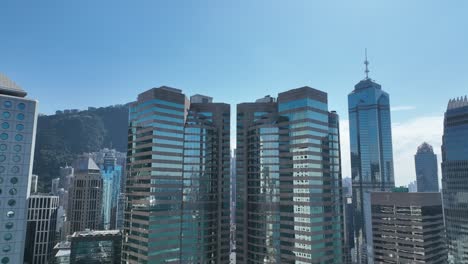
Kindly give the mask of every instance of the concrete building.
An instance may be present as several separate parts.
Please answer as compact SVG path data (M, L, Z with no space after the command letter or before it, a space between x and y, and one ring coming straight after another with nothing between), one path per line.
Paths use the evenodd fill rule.
M419 146L417 152L415 156L415 164L417 184L417 192L439 192L438 174L438 170L437 157L433 150L432 146L425 142Z
M57 243L53 249L53 253L54 259L53 264L70 264L71 244L69 241L63 241L58 243Z
M68 207L67 220L70 224L70 234L79 231L83 231L87 229L98 230L102 228L102 180L100 172L100 169L90 157L81 157L73 163L73 167L75 170L74 177L69 192L69 203Z
M60 187L61 187L68 191L73 181L74 175L74 168L70 166L66 165L65 167L60 167L59 171L60 175L60 180L61 178L60 184L61 182Z
M29 196L28 203L27 233L24 259L24 263L31 264L47 264L52 258L52 250L56 241L56 226L59 201L58 196L46 195L45 194L41 195L40 194Z
M355 241L353 250L356 257L355 262L365 264L367 260L366 228L367 224L364 218L363 198L366 192L377 191L390 191L394 186L394 170L393 157L391 124L390 101L389 94L382 90L381 85L375 82L367 76L369 72L367 65L369 64L366 57L366 78L355 85L354 89L348 96L349 123L350 133L351 168L353 187L353 196L355 233L354 237Z
M54 195L58 196L59 192L60 178L54 178L53 180L52 178L51 185L51 193Z
M197 95L188 100L181 90L163 86L151 89L138 95L137 101L130 105L130 117L126 196L127 200L125 212L123 258L124 263L229 263L229 236L230 232L229 209L230 195L229 191L230 147L230 106L222 103L213 103L210 97Z
M27 93L7 77L0 73L0 177L0 188L2 191L0 194L1 205L0 210L0 249L0 263L4 264L13 263L23 263L26 234L27 218L27 200L30 194L32 182L31 181L37 119L37 101L25 98Z
M34 194L38 192L38 175L34 175L33 173L31 180L30 194Z
M409 183L408 186L408 191L411 192L415 192L419 191L417 189L417 182L415 181L413 181Z
M345 255L345 263L351 263L353 258L351 254L351 249L354 248L354 211L353 213L354 207L352 203L352 178L343 178L342 182L343 190L344 217L345 221L345 226L344 224L345 232L345 244L346 248L344 253Z
M343 207L338 115L328 110L327 93L308 87L304 87L280 93L277 100L269 95L252 103L242 103L237 105L237 140L236 225L236 260L237 264L252 263L343 263L345 256Z
M121 264L122 234L120 230L93 231L87 230L86 231L76 232L71 236L71 241L70 264L89 264L96 263L117 264Z
M230 183L230 197L231 195L230 204L230 224L231 228L230 239L230 247L231 253L235 252L235 225L236 203L236 199L235 201L236 193L236 151L237 150L233 149L231 154Z
M449 263L468 263L468 100L466 96L463 98L451 99L448 105L444 120L444 130L442 146L442 192L449 253Z
M367 238L369 249L368 262L379 264L388 263L443 264L447 263L447 249L446 245L443 214L441 197L440 193L376 192L366 193L365 204L366 210L365 215L367 219Z

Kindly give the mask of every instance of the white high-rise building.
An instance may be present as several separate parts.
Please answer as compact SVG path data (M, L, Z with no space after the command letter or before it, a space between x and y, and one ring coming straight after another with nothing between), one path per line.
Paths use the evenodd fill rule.
M33 159L37 119L37 101L25 98L27 93L12 81L4 75L0 73L0 190L1 188L0 199L2 202L0 209L0 263L4 264L13 263L23 263L26 234L27 214L28 205L27 201L30 191Z

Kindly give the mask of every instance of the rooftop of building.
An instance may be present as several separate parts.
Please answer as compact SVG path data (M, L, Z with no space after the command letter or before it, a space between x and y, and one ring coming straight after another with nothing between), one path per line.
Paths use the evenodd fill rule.
M449 100L447 107L447 110L450 110L464 107L468 106L468 99L466 95L461 97L460 97Z
M426 142L423 143L418 147L417 154L422 153L434 153L433 148L433 147Z
M395 191L390 192L376 191L370 193L372 198L372 204L386 205L407 206L425 206L442 205L441 196L439 192L413 192L411 193L407 191L409 189L403 187L401 192ZM406 191L402 190L406 189Z
M10 79L5 75L1 73L0 74L0 94L14 96L21 97L25 97L27 94L22 88L13 81Z
M271 103L276 101L276 99L275 98L270 96L271 95L267 95L262 98L256 100L255 102L258 103Z
M103 236L122 235L121 230L84 230L86 231L81 231L73 233L72 238L77 237L92 237Z
M193 103L212 103L213 101L213 97L203 95L199 94L196 94L190 97L190 102Z
M73 166L76 172L93 170L97 170L99 171L100 169L92 158L88 156L83 156L74 161Z
M355 91L364 89L368 88L372 88L381 89L381 85L377 83L373 80L369 78L365 78L355 85Z
M34 193L29 196L30 200L32 198L56 198L58 199L59 197L52 194L44 193Z
M58 242L54 247L54 249L70 249L71 245L71 242L67 241L60 241L62 242Z
M156 87L153 89L159 89L168 91L178 93L182 93L182 90L180 89L175 88L167 86L159 86L161 87Z
M69 249L61 249L56 253L55 257L58 258L63 257L67 257L71 255L71 250Z

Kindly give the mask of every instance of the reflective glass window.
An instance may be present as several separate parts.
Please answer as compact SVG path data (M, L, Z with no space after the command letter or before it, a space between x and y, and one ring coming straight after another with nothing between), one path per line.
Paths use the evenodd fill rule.
M20 110L24 110L26 107L27 106L23 103L19 103L18 105L18 109Z
M12 106L12 102L10 101L5 101L4 103L4 107L7 108L11 108Z

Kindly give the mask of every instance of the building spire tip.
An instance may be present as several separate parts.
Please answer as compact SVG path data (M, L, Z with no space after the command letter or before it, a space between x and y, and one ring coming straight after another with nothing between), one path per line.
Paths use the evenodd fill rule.
M369 75L368 77L370 70L368 69L368 65L370 64L367 57L367 48L365 48L365 60L364 62L365 66L365 70L366 78L364 79L369 79Z

